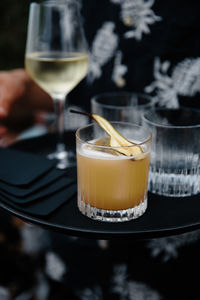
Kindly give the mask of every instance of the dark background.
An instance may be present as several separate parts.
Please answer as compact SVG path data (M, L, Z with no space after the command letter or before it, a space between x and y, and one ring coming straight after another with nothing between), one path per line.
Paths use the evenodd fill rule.
M194 272L199 270L199 232L190 244L187 236L174 238L174 246L183 237L183 242L177 251L177 257L172 255L166 263L162 259L162 252L153 258L145 247L146 241L140 244L133 241L127 241L123 244L119 241L111 241L110 246L105 250L100 249L94 241L83 240L73 241L64 236L54 235L53 251L64 252L63 256L69 268L68 278L61 284L55 285L55 296L50 299L79 299L70 295L69 290L75 291L80 283L85 287L100 284L107 292L108 298L104 294L104 299L110 299L108 283L111 277L112 269L115 264L127 264L130 278L140 282L144 282L161 293L164 300L181 299L199 299L198 275ZM153 9L155 14L164 18L166 23L160 22L156 23L156 26L152 25L151 30L152 35L145 35L140 43L132 39L120 44L120 49L127 52L124 63L128 64L131 70L127 82L126 90L143 91L144 87L152 82L154 56L159 56L162 61L170 60L172 67L187 57L194 58L200 56L200 3L196 1L176 1L172 0L168 1L156 0ZM20 68L24 66L24 56L29 5L31 1L27 0L0 0L0 7L1 14L0 23L0 70L9 70L15 68ZM0 249L1 259L0 263L1 271L0 285L10 286L14 284L22 290L30 286L28 280L32 286L32 276L37 268L41 268L40 260L21 254L21 248L14 247L20 240L18 231L4 215L0 216L1 221L0 232L5 232L6 244L1 245ZM105 20L114 19L119 16L119 6L110 5L110 0L84 0L83 11L85 17L84 24L88 41L91 43L98 28L102 25ZM91 97L96 93L117 90L121 90L112 83L109 76L112 69L112 61L107 64L101 80L97 80L94 84L85 90L85 80L70 95L74 102L87 106ZM124 32L123 26L119 24L116 29L119 34ZM166 249L163 248L163 252L170 251L170 243L166 241ZM195 104L199 101L199 94L193 100ZM109 1L109 10L105 7Z
M0 3L1 18L0 19L0 70L9 70L15 68L24 67L24 56L27 26L29 5L31 1L27 0L19 0L21 1L13 0L1 0Z

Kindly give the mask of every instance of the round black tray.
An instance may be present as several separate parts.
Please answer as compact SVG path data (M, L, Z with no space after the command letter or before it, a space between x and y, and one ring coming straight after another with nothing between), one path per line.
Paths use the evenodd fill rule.
M80 213L77 207L77 201L76 197L72 198L69 202L63 205L50 215L45 217L35 217L31 215L23 213L6 204L0 200L0 208L11 214L23 219L24 220L41 226L50 230L58 231L66 234L96 239L127 238L143 239L160 237L182 233L200 228L200 195L189 197L180 198L168 197L163 197L149 193L148 198L148 207L144 215L135 220L119 223L110 223L92 220ZM25 151L43 153L45 154L45 149L49 149L54 145L55 137L50 134L41 137L30 139L16 143L13 147ZM74 149L74 133L67 133L66 140L72 149Z

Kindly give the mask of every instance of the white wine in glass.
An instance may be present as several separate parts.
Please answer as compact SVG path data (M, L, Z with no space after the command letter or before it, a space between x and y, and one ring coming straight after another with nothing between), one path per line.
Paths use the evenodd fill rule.
M64 138L64 108L68 93L87 75L89 58L88 57L87 46L81 21L78 4L75 0L64 0L62 1L48 1L41 4L32 3L30 9L26 49L25 60L26 70L35 82L51 96L55 104L55 109L57 125L57 132L58 138L55 153L50 154L48 158L55 158L58 160L57 167L63 170L74 163L70 161L70 157L65 145Z

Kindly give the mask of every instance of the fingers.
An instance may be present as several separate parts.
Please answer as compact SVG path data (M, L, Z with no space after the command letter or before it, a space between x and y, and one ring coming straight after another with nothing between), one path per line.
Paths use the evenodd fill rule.
M7 114L7 113L5 109L3 106L0 106L0 121L1 123L1 119L5 118Z
M6 131L6 133L0 136L0 147L7 147L12 144L17 140L18 135L10 132L8 131Z
M0 147L6 147L13 143L16 140L17 136L16 134L9 132L9 130L4 126L0 126Z
M19 99L21 98L24 92L25 86L24 80L25 81L20 72L18 75L13 71L9 71L5 72L1 71L0 74L0 107L1 109L0 114L0 118L2 113L8 114L12 105Z
M4 120L6 116L6 112L4 108L0 106L0 138L6 133L7 129L3 124L4 122Z
M0 138L2 138L6 133L7 132L7 128L4 126L0 126Z

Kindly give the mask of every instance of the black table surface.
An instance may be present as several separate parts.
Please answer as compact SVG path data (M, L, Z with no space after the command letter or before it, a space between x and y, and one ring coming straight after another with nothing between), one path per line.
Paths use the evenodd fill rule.
M121 239L125 238L144 239L161 237L173 235L190 231L200 228L200 195L196 195L191 197L163 197L149 193L148 196L148 207L145 213L137 219L131 221L118 223L110 223L92 220L80 213L77 207L77 196L73 197L69 202L63 205L51 214L45 217L36 217L13 208L0 200L0 208L8 213L16 216L26 221L50 230L54 230L68 235L79 236L87 238L104 239L109 239L114 238ZM14 148L29 152L44 154L52 148L55 143L55 136L51 134L47 135L22 141L21 141L12 146ZM65 139L70 147L75 150L74 132L68 132Z

